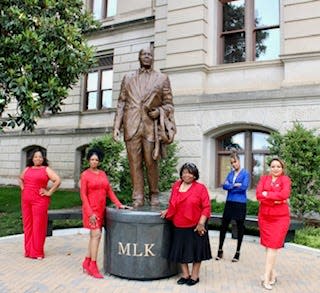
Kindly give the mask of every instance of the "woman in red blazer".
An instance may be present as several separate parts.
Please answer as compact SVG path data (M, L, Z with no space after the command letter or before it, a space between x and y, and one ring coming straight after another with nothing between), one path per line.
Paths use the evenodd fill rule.
M185 284L189 286L193 286L199 282L199 274L201 262L212 258L208 234L206 225L207 221L211 214L211 208L209 196L207 188L202 184L197 182L199 175L197 167L192 163L185 163L180 170L180 180L174 183L171 193L168 209L161 212L161 217L166 218L172 221L174 226L173 239L168 259L174 262L181 264L182 277L176 282L180 285ZM188 263L193 263L191 275L189 271Z
M291 187L291 181L289 177L284 174L284 162L278 158L273 158L270 163L270 174L266 176L262 176L259 181L256 190L256 197L260 204L259 208L258 219L260 234L260 244L266 247L266 259L264 279L261 284L266 289L271 290L277 279L274 268L278 249L283 247L283 246L290 222L290 212L288 204L288 198L290 197Z

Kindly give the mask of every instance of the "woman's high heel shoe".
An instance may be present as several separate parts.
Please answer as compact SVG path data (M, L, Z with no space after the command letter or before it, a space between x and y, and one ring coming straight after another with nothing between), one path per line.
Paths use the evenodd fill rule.
M89 273L89 268L91 260L91 258L89 257L85 257L84 261L82 263L83 272L85 273Z
M272 290L273 287L269 284L271 283L266 283L263 281L261 281L261 285L264 289L268 290Z
M240 253L241 252L237 251L234 256L232 260L232 262L238 262L240 257Z
M219 260L223 258L223 250L221 249L219 249L216 257L215 260Z
M97 266L96 261L92 261L92 259L89 266L89 271L88 269L89 274L95 278L99 278L100 279L104 278L102 274L99 271Z
M269 284L271 285L275 285L277 282L277 277L273 277L275 278L272 280L270 280Z

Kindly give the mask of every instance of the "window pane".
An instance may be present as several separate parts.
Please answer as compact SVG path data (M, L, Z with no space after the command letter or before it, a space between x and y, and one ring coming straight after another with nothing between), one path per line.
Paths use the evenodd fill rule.
M88 110L97 109L97 92L91 92L89 93L88 94L88 106L87 108Z
M255 0L255 17L256 27L266 26L279 25L279 0L267 0L269 1L263 0Z
M105 108L111 108L112 106L112 90L106 90L102 92L102 107Z
M98 20L103 18L103 15L102 4L104 0L93 0L93 7L92 11L94 19L97 19Z
M260 154L256 154L254 155L253 156L253 162L252 181L252 185L254 188L257 184L261 176L262 175L266 174L268 169L267 160L268 156L266 155Z
M252 135L252 141L253 139L252 145L252 149L255 150L267 150L269 145L269 144L267 140L269 136L269 134L257 132L253 132Z
M244 23L245 9L244 0L240 0L236 1L232 1L224 4L223 7L223 31L230 31L234 30L243 29L244 27Z
M225 35L224 38L225 42L224 47L224 63L228 63L241 62L245 61L245 34L243 33L239 33L235 34Z
M275 28L277 29L262 30L256 31L256 60L270 60L279 58L280 48L280 32L279 28Z
M105 70L103 71L102 72L102 80L101 89L112 89L113 79L113 70Z
M219 156L220 160L220 168L219 172L220 178L219 186L221 186L224 182L225 179L227 175L230 171L231 170L230 161L230 155L221 155L223 156Z
M109 0L107 4L107 17L114 16L116 14L116 10L117 0Z
M225 137L221 142L220 150L227 150L227 151L235 149L236 150L242 150L244 149L245 141L245 136L243 132L232 136Z
M88 73L87 78L87 92L92 91L96 91L98 86L98 72L90 72L92 73Z

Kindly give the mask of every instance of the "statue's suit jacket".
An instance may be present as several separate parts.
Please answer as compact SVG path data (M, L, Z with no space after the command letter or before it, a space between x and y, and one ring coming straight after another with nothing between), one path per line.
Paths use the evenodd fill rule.
M123 78L119 95L116 114L114 120L114 128L119 129L123 126L124 134L124 140L127 141L131 139L136 133L141 123L143 128L143 134L146 139L151 142L155 142L154 127L154 120L148 116L148 112L155 108L162 108L166 116L173 116L173 112L174 110L170 82L166 74L154 71L153 69L146 70L142 68L135 72L127 75Z

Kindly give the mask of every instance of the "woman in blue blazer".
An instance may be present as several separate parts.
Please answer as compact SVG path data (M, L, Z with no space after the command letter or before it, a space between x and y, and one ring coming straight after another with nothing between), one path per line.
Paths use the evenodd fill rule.
M223 245L225 238L226 233L231 220L235 220L237 224L238 235L237 240L237 247L236 252L231 262L238 262L240 257L240 250L243 238L244 232L244 223L246 215L247 190L249 186L250 182L250 175L247 170L241 168L239 155L236 153L232 153L230 157L230 162L232 167L232 171L228 174L223 185L223 189L227 191L227 197L223 215L222 222L219 239L219 247L217 255L216 260L220 260L223 256Z

